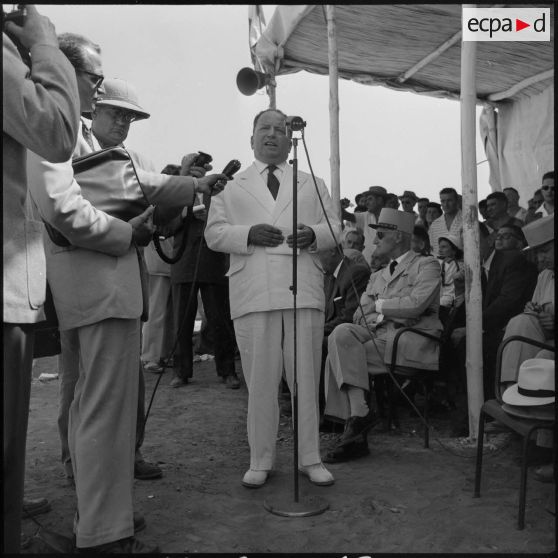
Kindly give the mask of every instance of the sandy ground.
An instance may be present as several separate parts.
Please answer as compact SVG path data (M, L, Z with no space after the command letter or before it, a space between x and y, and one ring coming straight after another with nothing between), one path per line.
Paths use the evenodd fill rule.
M328 466L337 480L333 487L315 487L304 476L299 480L300 499L319 495L329 503L329 509L319 516L296 518L280 517L265 510L263 501L277 502L277 498L286 495L294 501L291 431L289 417L282 415L277 452L276 472L262 489L252 490L241 487L240 480L250 461L245 429L247 394L245 386L233 392L219 383L211 361L196 364L193 383L181 389L171 389L169 371L162 378L147 426L143 453L146 460L158 462L165 474L161 480L135 481L135 508L145 516L148 527L137 537L170 553L312 553L369 553L545 553L555 550L555 517L546 510L555 485L538 483L529 472L525 530L516 530L519 481L519 441L509 436L504 444L498 436L499 449L486 452L481 498L473 499L474 450L463 446L456 456L432 439L430 449L423 449L419 422L402 409L402 427L399 433L385 432L380 425L369 436L371 455L348 463ZM42 358L35 363L28 437L26 494L32 497L45 496L51 501L52 511L37 518L46 528L71 537L76 495L65 478L59 461L59 445L56 425L58 381L38 382L38 374L57 372L57 358ZM442 416L432 419L442 442L447 445L447 419ZM23 523L24 534L30 536L38 530L36 524L27 519ZM151 395L157 376L146 374L147 398ZM322 434L322 449L331 445L334 434ZM26 552L37 551L37 544L32 544Z

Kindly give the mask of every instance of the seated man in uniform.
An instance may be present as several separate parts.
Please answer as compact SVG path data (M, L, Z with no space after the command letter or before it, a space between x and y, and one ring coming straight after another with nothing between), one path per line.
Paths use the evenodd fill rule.
M438 316L441 277L439 264L433 256L423 256L411 250L411 241L415 220L414 214L387 208L383 208L377 224L371 226L377 229L375 255L385 254L392 260L387 267L372 274L353 318L353 324L341 324L330 334L325 369L326 405L325 414L346 420L345 429L335 448L326 455L324 462L341 462L368 454L367 433L377 422L376 413L367 406L366 393L369 389L368 374L377 375L387 373L392 354L393 337L400 327L411 326L438 336L442 329ZM436 369L438 365L438 347L432 340L409 333L401 338L398 351L397 365Z

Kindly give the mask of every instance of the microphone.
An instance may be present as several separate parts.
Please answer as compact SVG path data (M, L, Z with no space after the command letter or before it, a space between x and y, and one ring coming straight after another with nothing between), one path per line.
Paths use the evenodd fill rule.
M234 159L233 159L226 165L222 172L225 175L231 180L234 174L241 168L241 164L238 160Z
M290 127L291 131L299 131L303 130L304 127L306 127L306 121L304 121L302 117L298 116L289 116L287 117L287 121L286 123L287 127Z

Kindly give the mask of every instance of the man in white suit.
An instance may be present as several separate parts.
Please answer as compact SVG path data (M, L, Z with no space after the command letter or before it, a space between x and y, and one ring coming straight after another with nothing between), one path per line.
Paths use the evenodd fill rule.
M79 108L78 92L74 70L58 47L54 27L48 18L39 14L33 5L28 5L24 26L20 27L12 22L6 23L3 40L3 285L3 549L5 553L13 554L20 552L21 520L25 462L26 435L28 421L34 334L34 323L41 321L42 307L45 300L46 273L42 239L43 224L33 219L28 202L28 180L26 172L26 149L32 149L50 161L64 161L70 156L77 137ZM27 67L10 37L15 37L33 56L32 68Z
M230 253L229 281L231 312L249 396L247 425L251 457L250 467L241 481L244 486L256 488L264 485L274 464L275 450L279 415L278 388L284 367L292 393L293 367L293 339L292 254L292 195L293 173L286 161L291 145L286 116L280 111L269 109L255 116L251 143L256 161L236 177L223 194L215 197L210 208L205 236L210 249ZM331 234L310 174L298 172L298 224L297 228L298 268L297 312L298 354L297 369L299 404L299 470L316 485L330 485L335 481L321 462L319 451L318 416L318 393L324 318L324 279L316 251L336 246L340 223L324 182L318 178L317 185L336 239Z
M63 340L63 349L79 355L79 376L70 410L68 439L76 488L78 511L75 524L77 550L124 553L155 552L157 548L147 548L134 538L132 497L140 348L140 318L143 309L141 267L137 246L148 244L153 228L148 222L154 207L127 223L95 208L82 196L80 187L74 178L71 161L54 165L30 154L28 162L30 191L43 220L69 240L69 245L62 246L49 238L45 240L47 276L52 292ZM213 175L199 179L146 173L137 169L147 197L164 209L175 209L178 214L183 206L192 204L197 191L211 194L221 190L223 186L214 186L224 175ZM76 70L82 113L89 112L103 78L99 47L84 37L72 34L59 36L60 47ZM84 126L74 151L74 157L92 152L88 130Z
M365 395L369 388L368 374L387 374L387 365L391 362L393 341L398 328L410 326L437 336L443 328L438 317L441 277L439 264L434 256L423 256L411 250L411 237L416 219L413 213L383 208L376 225L369 225L377 230L375 255L388 257L392 260L388 266L372 274L355 313L352 324L339 324L328 338L328 355L325 366L326 403L325 414L346 419L345 429L336 447L323 458L327 462L340 462L367 454L366 432L379 420L373 410L368 408ZM438 364L438 344L427 338L410 333L401 337L397 354L397 365L436 370Z

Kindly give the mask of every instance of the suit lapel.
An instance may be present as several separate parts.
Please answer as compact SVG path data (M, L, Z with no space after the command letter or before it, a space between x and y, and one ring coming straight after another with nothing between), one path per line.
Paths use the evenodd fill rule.
M270 216L273 213L275 202L264 181L254 164L253 164L245 170L245 172L237 176L235 180L239 187L246 191L249 195L253 197Z
M388 284L395 280L406 271L408 267L412 262L418 255L418 254L410 250L406 257L396 266L392 275L389 275L389 265L386 269L388 274L389 279L388 280Z
M282 214L292 203L293 170L288 164L284 170L280 185L278 196L275 202L275 206L272 213L272 223L275 224ZM307 181L307 177L298 173L297 191L298 193Z

